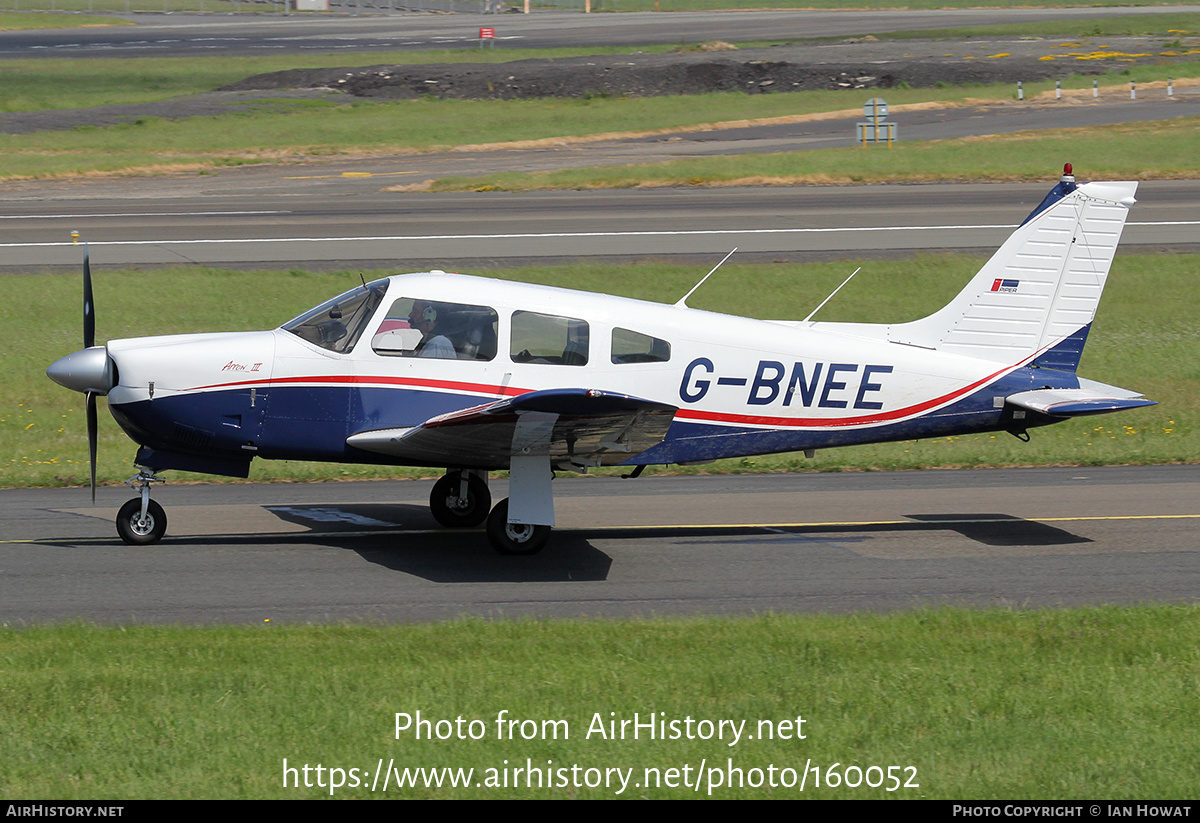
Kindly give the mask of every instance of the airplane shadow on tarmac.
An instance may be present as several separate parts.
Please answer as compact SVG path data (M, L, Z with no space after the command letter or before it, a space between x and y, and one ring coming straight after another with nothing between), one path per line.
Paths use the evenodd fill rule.
M906 516L915 521L936 527L949 528L957 531L965 537L990 546L1013 546L1032 547L1094 542L1089 539L1050 525L1005 514L911 514Z
M352 504L271 506L267 509L284 521L308 527L312 531L299 533L226 536L202 539L205 544L313 543L356 552L365 560L384 568L435 582L593 582L607 579L614 560L591 542L597 539L747 544L791 536L804 540L837 533L836 544L851 544L896 531L931 534L949 530L989 547L1032 547L1087 543L1092 540L1050 525L999 513L927 514L906 515L912 522L816 525L789 527L738 526L681 526L652 528L556 529L546 550L534 556L501 556L492 550L482 529L447 530L438 526L424 506L382 503Z
M273 506L267 508L282 520L314 528L310 534L290 534L289 539L301 539L353 550L373 564L436 582L539 582L594 581L607 579L612 558L592 547L580 533L556 532L549 547L536 556L501 556L492 549L482 528L453 530L442 527L432 517L427 506L380 503L360 504Z

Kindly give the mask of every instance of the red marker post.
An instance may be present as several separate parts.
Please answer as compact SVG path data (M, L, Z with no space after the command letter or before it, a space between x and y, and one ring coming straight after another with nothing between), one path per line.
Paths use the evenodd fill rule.
M479 36L480 48L482 48L485 42L490 42L491 47L494 47L495 35L495 31L494 27L481 27L479 30Z

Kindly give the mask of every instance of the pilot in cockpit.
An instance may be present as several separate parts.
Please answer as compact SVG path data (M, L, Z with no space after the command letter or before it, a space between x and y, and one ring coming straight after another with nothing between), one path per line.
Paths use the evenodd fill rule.
M426 301L415 301L409 316L410 326L420 331L423 336L413 351L414 355L420 357L448 359L456 359L456 351L449 338L437 332L439 305Z

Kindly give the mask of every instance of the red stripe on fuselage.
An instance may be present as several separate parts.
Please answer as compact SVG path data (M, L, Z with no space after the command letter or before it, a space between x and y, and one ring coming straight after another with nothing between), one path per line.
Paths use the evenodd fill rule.
M345 385L363 385L378 384L436 389L497 395L516 396L526 393L528 389L465 382L414 378L382 377L371 377L351 375L320 375L314 376L276 378L233 382L194 387L186 391L217 390L250 386L297 384L306 383Z
M675 416L679 419L761 426L803 428L824 428L875 425L910 417L957 400L1000 376L1019 368L1021 364L1001 369L971 384L942 396L891 412L858 417L824 418L789 418L709 412L698 410L680 409Z
M777 428L824 428L878 425L913 416L959 399L982 386L1034 359L1036 355L1016 365L1007 366L962 388L933 399L890 412L856 417L824 418L804 418L752 415L681 408L676 413L676 419L736 425L763 426ZM320 376L278 378L234 382L196 387L190 391L227 389L236 387L309 383L349 385L388 385L507 396L518 396L532 390L520 388L456 381L392 377L372 377L348 375L324 375Z

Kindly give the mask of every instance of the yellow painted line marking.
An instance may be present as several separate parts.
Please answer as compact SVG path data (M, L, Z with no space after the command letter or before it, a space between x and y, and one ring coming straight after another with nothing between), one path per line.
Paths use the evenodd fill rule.
M856 527L903 525L923 528L969 524L1030 522L1042 523L1086 521L1200 519L1200 514L1175 515L1084 516L1066 517L1036 517L1028 518L1016 516L995 518L965 518L949 520L916 520L912 519L867 521L839 521L792 523L743 524L685 524L637 526L601 526L585 528L565 528L561 531L577 531L661 530L674 529L778 529Z
M369 173L371 172L344 172L337 174L287 177L283 179L296 180L323 179L340 178L363 178L389 176L398 176L425 173L420 170L415 170L411 171L385 172Z
M1180 519L1193 519L1200 518L1200 515L1194 514L1185 514L1183 515L1163 515L1119 516L1088 516L1072 517L1050 518L1040 518L1034 519L1038 522L1061 522L1095 520L1157 520Z
M585 527L566 527L555 530L560 533L585 533L631 531L707 530L837 528L902 525L925 529L935 529L948 526L990 523L1044 523L1098 521L1140 521L1200 519L1200 514L1167 515L1087 516L1063 517L1023 518L1018 516L999 518L969 518L927 521L915 520L843 521L792 523L625 525ZM259 538L364 537L382 534L421 535L444 535L482 533L483 529L450 530L446 529L406 529L399 527L395 529L267 532L172 536L168 534L162 541L166 544L184 540L212 539L221 541ZM0 545L62 543L74 545L97 544L119 544L119 538L114 537L78 538L73 537L10 539L0 540Z

